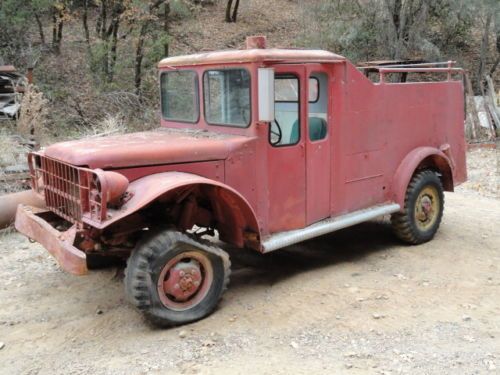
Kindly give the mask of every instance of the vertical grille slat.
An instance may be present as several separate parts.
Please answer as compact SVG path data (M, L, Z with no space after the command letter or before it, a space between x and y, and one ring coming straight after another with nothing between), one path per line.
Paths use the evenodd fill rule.
M102 212L104 205L100 202L91 198L91 190L97 188L92 186L92 182L95 176L95 172L85 168L79 168L71 165L45 156L37 153L32 153L29 158L30 164L30 171L33 188L39 193L43 193L45 197L45 201L48 208L63 218L73 223L82 223L84 216L94 221L101 221L102 217L106 213Z

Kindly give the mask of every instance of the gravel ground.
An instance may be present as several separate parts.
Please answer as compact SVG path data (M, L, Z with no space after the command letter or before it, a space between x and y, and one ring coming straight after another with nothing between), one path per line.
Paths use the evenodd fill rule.
M490 197L495 198L500 198L500 143L497 145L499 149L474 149L468 152L467 158L468 172L468 181L457 188L457 191L473 195Z
M498 195L498 171L491 173L497 160L497 152L493 150L477 150L469 153L469 182L452 194L446 194L446 209L441 229L432 242L416 247L402 246L392 235L386 218L354 227L264 256L243 252L231 252L234 268L230 286L216 312L207 319L183 327L161 330L152 327L124 300L121 269L96 271L85 277L76 277L63 273L52 258L37 244L32 244L16 233L3 233L0 241L0 374L372 374L500 374L500 235L498 229L500 202Z

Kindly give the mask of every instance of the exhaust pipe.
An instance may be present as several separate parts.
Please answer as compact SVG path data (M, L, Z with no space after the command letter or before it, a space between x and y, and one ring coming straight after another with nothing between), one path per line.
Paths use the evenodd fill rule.
M24 191L0 196L0 229L4 229L14 223L16 211L19 204L23 204L40 208L45 208L45 203L43 199L39 196L32 190L28 190Z

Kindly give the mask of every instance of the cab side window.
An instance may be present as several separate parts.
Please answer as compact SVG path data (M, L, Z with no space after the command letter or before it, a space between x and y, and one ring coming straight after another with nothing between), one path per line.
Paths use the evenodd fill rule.
M299 78L293 75L275 75L275 120L271 123L269 137L270 143L275 147L291 145L297 144L300 138L300 87Z
M312 142L324 139L327 135L327 114L328 100L327 83L328 85L327 76L325 73L313 73L309 79L309 92L308 115L308 128L309 138Z

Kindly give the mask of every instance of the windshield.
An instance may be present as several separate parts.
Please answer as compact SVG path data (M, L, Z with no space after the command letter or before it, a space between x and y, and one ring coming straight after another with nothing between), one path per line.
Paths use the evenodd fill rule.
M225 70L209 70L204 73L204 98L205 116L207 123L215 125L226 125L240 127L247 127L250 123L250 75L245 69L227 69Z
M194 123L198 121L199 117L198 81L195 71L179 70L174 71L162 73L161 78L161 101L163 118L167 120Z

